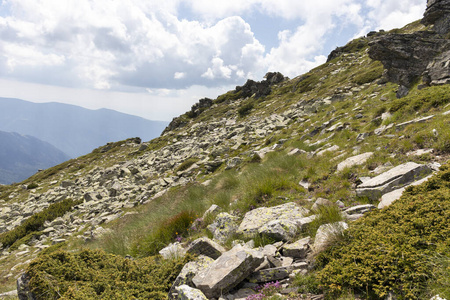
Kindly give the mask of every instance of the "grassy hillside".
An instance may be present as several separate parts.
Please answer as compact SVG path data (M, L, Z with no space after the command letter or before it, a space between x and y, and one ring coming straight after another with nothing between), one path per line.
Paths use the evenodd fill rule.
M166 281L179 271L177 260L154 271L163 280L150 289L145 283L154 281L153 275L137 280L143 270L151 269L159 261L158 250L175 241L187 242L201 236L212 236L206 227L213 222L215 214L202 218L204 211L213 203L242 220L245 213L255 208L294 202L309 209L318 197L341 203L344 207L374 202L357 196L354 189L364 177L374 177L377 171L408 162L442 164L441 171L425 184L407 189L402 198L386 209L377 210L350 224L350 228L325 251L313 257L314 269L306 276L298 276L293 280L296 290L282 299L300 299L302 293L323 293L330 299L382 299L391 292L401 299L428 299L437 294L450 298L448 278L449 244L449 167L447 163L450 152L450 85L419 88L419 81L404 98L396 99L397 84L383 81L383 65L367 56L370 38L359 38L342 48L341 54L306 74L271 85L271 93L263 97L243 96L243 90L231 91L214 99L206 106L194 109L176 119L162 136L142 145L131 139L97 148L91 153L39 173L24 181L21 185L38 184L38 188L32 192L17 185L0 187L3 209L14 202L24 203L32 199L44 198L61 190L57 185L68 180L74 187L67 190L66 195L84 203L71 207L63 219L76 225L61 243L55 243L41 235L39 243L35 237L17 244L19 250L3 247L0 275L3 291L13 289L15 277L25 270L33 275L32 287L45 299L62 296L68 299L85 299L111 296L144 298L153 293L164 299L170 284ZM298 233L296 237L314 236L320 225L340 221L342 217L339 210L334 207L321 209L307 231ZM96 222L95 217L106 213L88 206L107 199L122 203L116 218ZM338 164L347 158L365 152L375 152L365 163L336 172ZM416 21L397 32L412 32L427 29ZM256 247L273 242L265 236L253 236ZM234 235L222 244L229 249L233 240L250 238ZM104 234L88 238L94 228L103 230ZM35 228L8 243L13 244L27 234L35 235ZM123 259L129 254L136 260ZM420 122L404 122L426 118ZM109 174L117 172L113 180Z

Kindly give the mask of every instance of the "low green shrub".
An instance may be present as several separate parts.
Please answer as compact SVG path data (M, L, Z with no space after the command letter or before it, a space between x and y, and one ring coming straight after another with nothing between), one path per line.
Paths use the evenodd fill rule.
M63 251L58 251L45 255L41 255L29 265L26 272L31 278L29 283L31 290L37 299L167 299L167 293L176 277L184 266L192 257L170 260L162 260L152 257L136 260L132 260L106 253L100 250L84 250L77 253L71 253Z
M243 117L251 113L249 112L254 108L254 104L251 102L250 102L243 105L238 109L238 113L240 117Z
M57 218L62 216L74 206L82 203L82 200L76 201L70 199L66 199L57 203L51 204L49 207L25 220L22 224L10 231L0 234L0 242L6 247L13 245L16 241L26 236L32 232L39 231L43 225L45 221L51 221Z
M28 185L27 186L27 190L29 190L37 188L39 185L38 184L33 182L34 183L32 183Z
M188 159L187 159L183 162L177 167L176 172L181 172L186 170L194 164L200 160L197 158L190 158Z
M323 291L322 290L320 286L320 283L317 278L316 273L310 273L306 275L300 273L295 276L292 285L298 288L298 293L304 294L308 293L315 294L319 294Z
M343 291L351 289L366 294L367 299L378 299L386 297L388 293L392 292L397 295L398 299L421 299L429 280L433 277L433 265L429 259L449 250L450 244L450 225L448 221L450 217L450 165L445 165L439 173L422 185L407 188L400 199L386 209L375 211L355 222L346 233L344 239L318 256L316 260L318 267L324 267L318 274L318 278L326 288L329 295L337 296Z

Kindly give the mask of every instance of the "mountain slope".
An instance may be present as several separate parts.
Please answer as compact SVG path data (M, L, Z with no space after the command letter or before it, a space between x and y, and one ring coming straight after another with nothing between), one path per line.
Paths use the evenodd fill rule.
M157 121L152 121L106 109L90 110L72 105L57 103L33 103L17 99L0 98L0 130L19 133L34 136L53 145L73 158L88 153L98 146L135 136L144 140L149 140L158 136L167 124L167 122Z
M187 283L211 297L241 297L245 293L251 293L255 299L271 299L264 292L282 292L276 299L323 299L324 293L330 299L381 299L397 297L401 299L429 299L437 294L450 297L449 272L449 177L448 161L450 154L450 84L434 85L446 81L445 69L436 76L444 50L425 58L428 63L409 68L421 43L412 48L407 45L417 34L435 40L445 49L449 37L434 31L432 24L424 25L416 22L391 32L380 32L352 41L333 53L327 63L293 79L286 78L278 73L268 73L262 82L249 81L244 85L214 99L202 99L188 112L173 120L162 136L145 143L146 148L131 139L99 147L91 153L39 173L22 183L38 182L39 188L30 193L15 186L1 187L0 239L3 244L0 275L6 278L4 291L14 288L14 278L25 272L34 279L27 286L28 275L20 276L19 293L30 296L29 286L38 293L83 298L122 296L139 298L149 292L173 300L180 291L170 284L184 282L182 278L174 279L181 267L175 259L174 265L144 278L139 271L155 268L162 256L181 256L200 236L214 238L224 249L213 245L220 254L208 247L199 251L216 259L204 272L196 270L201 278ZM246 270L234 272L247 275L228 285L209 288L201 280L223 278L221 261L228 266L233 265L235 252L238 259L249 259ZM362 187L372 181L384 191L405 194L383 209L379 189L369 195L361 193ZM441 164L441 171L418 187L404 187L436 171ZM397 175L405 166L418 168L417 173ZM326 236L326 228L344 228L349 230ZM208 258L200 258L200 268L208 264ZM421 67L435 80L422 77ZM92 274L96 280L87 280L80 274ZM270 281L281 281L285 290ZM263 256L268 260L257 270ZM394 55L382 49L399 50ZM257 290L251 281L257 281L261 288ZM59 203L66 205L63 209L53 207ZM395 81L397 72L401 72L401 80ZM17 223L16 216L23 217L25 221ZM37 258L29 267L25 262ZM374 54L382 61L371 59ZM204 214L210 206L212 213ZM405 54L399 62L399 53Z
M0 131L0 184L9 184L13 182L19 182L34 174L39 170L48 168L56 165L69 159L69 156L64 153L50 144L31 136L25 136L15 133L11 133Z

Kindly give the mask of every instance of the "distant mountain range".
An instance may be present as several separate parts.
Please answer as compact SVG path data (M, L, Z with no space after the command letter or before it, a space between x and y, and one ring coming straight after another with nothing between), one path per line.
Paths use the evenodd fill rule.
M107 109L91 110L72 105L57 103L34 103L18 99L6 98L0 98L0 130L8 132L15 132L25 135L29 135L51 144L73 158L89 153L94 149L109 142L117 141L132 137L139 137L145 142L158 136L169 123L162 121L153 121Z
M31 136L26 136L16 133L12 133L0 131L0 184L9 184L15 182L20 182L25 179L34 174L40 169L45 169L56 165L69 159L69 156L50 144Z

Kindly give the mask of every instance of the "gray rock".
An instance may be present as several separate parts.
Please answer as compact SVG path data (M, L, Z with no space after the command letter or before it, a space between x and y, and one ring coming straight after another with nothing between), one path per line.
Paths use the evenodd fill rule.
M166 247L159 251L159 254L165 259L171 259L179 257L183 257L185 254L185 250L181 245L180 243L176 242L177 243L172 243L170 244Z
M199 290L194 288L192 288L186 285L182 285L176 288L176 289L178 293L178 298L176 299L183 300L207 300L206 296Z
M168 296L169 300L179 299L178 298L177 286L186 285L191 287L195 287L191 279L200 272L205 270L212 264L214 260L206 256L200 255L193 261L187 263L182 269L180 273L175 280L172 285L169 291Z
M236 247L225 253L212 263L209 268L196 275L193 279L193 283L209 298L217 297L227 292L237 285L250 275L252 271L256 269L264 260L262 253L258 251L253 250L237 245Z
M293 243L289 244L285 244L282 248L282 252L284 256L296 258L302 258L300 259L306 258L307 254L310 249L311 238L309 237L305 237Z
M364 205L359 205L351 207L345 210L344 212L349 215L359 214L363 214L376 208L377 207L371 204L362 204Z
M221 242L224 242L231 236L235 233L238 227L237 223L238 217L234 216L227 213L220 213L216 218L214 222L207 227L213 234L214 238L215 239Z
M287 203L278 206L272 207L263 207L252 210L245 215L243 220L239 226L237 233L238 233L250 236L256 234L260 228L271 221L276 220L289 220L297 222L304 217L309 212L305 208L299 207L294 203Z
M214 204L210 206L205 212L202 217L204 219L209 214L213 214L218 213L222 210L218 205Z
M356 165L361 165L365 163L373 154L373 152L367 152L362 154L347 158L345 160L338 164L337 168L337 172L341 172L342 171L346 168L349 168Z
M311 209L312 211L317 212L320 208L322 206L332 206L335 204L327 199L322 198L318 198L313 205Z
M294 237L297 232L297 222L286 219L281 219L279 220L273 220L268 222L258 229L258 232L263 235L266 235L278 241L289 241Z
M222 246L213 241L209 239L204 237L205 238L199 238L192 242L186 250L186 253L195 254L199 254L207 256L213 259L216 259L226 251Z
M19 299L20 300L35 300L36 296L32 293L29 286L29 282L31 278L27 275L29 274L23 273L17 280L17 295Z
M382 209L383 208L391 205L392 203L400 198L403 192L406 188L406 185L405 187L398 189L392 191L383 195L378 205L378 209ZM416 181L409 185L417 185L421 184L426 181L432 177L432 175L430 175L420 180Z
M409 162L398 166L367 181L357 187L356 192L359 197L367 197L371 200L378 200L384 194L407 185L412 182L420 179L426 176L432 172L431 168L426 165L421 165L413 162Z
M344 230L348 228L348 224L344 222L335 222L337 223L325 224L320 226L317 231L312 249L316 254L324 250L337 238L342 234Z
M307 269L309 265L305 262L299 262L301 263L296 263L289 266L285 266L260 270L251 274L248 278L250 282L258 282L258 283L275 281L284 279L289 277L289 274L295 270Z

